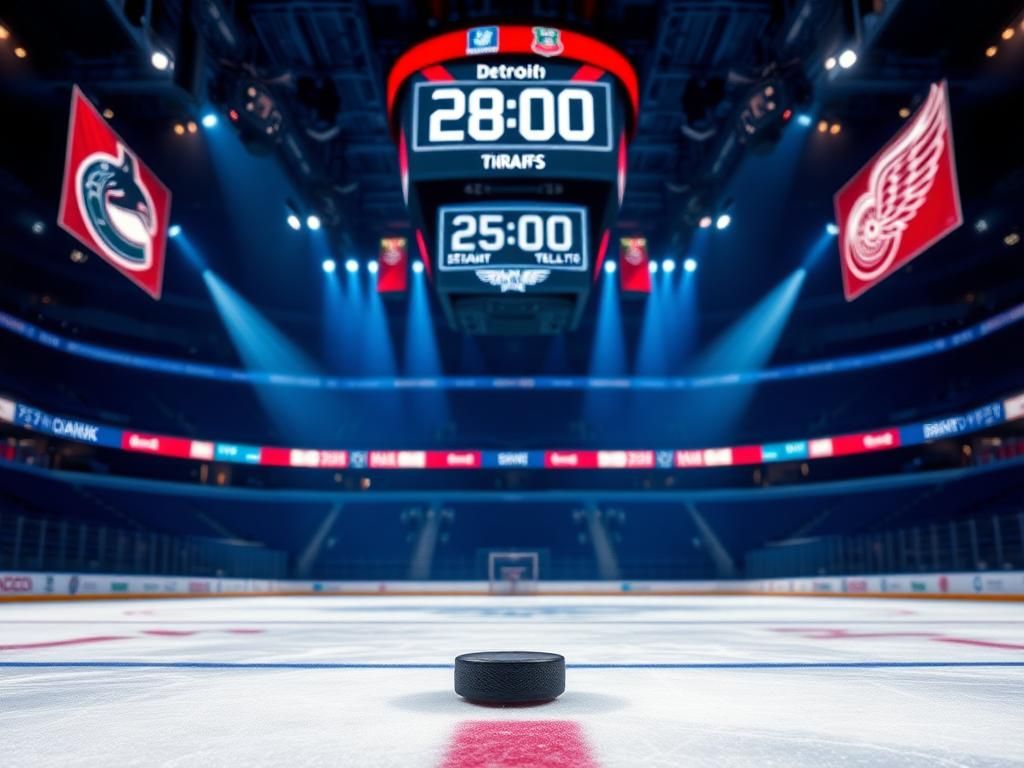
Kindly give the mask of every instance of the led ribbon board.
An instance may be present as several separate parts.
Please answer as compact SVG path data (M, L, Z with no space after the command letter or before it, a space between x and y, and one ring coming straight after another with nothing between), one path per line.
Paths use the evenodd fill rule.
M636 74L621 53L585 35L550 27L488 26L444 34L413 47L396 62L388 81L388 115L398 143L403 190L416 230L416 242L452 327L472 333L552 333L573 328L577 323L608 243L608 233L620 206L625 185L626 137L635 119L638 96Z

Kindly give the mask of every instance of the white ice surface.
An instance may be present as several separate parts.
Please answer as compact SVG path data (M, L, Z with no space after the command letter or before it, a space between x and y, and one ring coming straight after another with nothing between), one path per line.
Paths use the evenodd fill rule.
M1024 766L1024 604L773 597L609 597L382 598L300 597L0 604L0 766L368 766L421 767L461 764L450 754L453 730L467 720L565 720L579 722L597 767L633 766ZM551 704L525 708L481 708L454 696L451 669L407 666L450 663L459 652L497 649L555 651L567 656L567 693ZM124 662L172 665L198 662L209 666L117 666ZM891 662L938 666L882 666ZM491 768L513 768L497 758Z

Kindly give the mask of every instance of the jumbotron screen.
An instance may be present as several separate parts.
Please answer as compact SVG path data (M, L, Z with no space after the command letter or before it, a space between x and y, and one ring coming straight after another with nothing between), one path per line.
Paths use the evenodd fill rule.
M494 26L449 33L417 45L397 61L389 80L389 95L407 204L415 227L418 248L453 328L473 333L555 333L577 326L624 192L626 137L635 113L637 76L621 54L590 37L550 27Z

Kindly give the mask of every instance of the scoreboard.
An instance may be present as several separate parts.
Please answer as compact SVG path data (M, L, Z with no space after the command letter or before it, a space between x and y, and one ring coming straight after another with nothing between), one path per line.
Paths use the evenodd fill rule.
M470 333L556 333L576 326L608 247L609 235L625 189L627 139L636 116L637 86L635 72L622 54L601 42L575 32L550 27L489 26L448 33L420 43L398 59L388 78L388 113L398 145L403 194L416 230L415 242L452 327Z

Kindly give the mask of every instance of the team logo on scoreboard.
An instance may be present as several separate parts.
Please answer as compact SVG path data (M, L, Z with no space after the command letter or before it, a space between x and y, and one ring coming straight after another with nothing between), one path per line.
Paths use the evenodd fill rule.
M547 280L550 275L550 270L542 269L482 269L475 272L476 276L483 282L500 288L502 294L511 291L525 293L527 286L535 286Z
M471 55L490 54L499 52L499 26L472 27L467 32L466 54Z
M531 50L535 53L542 56L549 57L558 56L564 52L564 45L561 40L561 34L559 29L548 27L532 27L534 38L531 44Z

